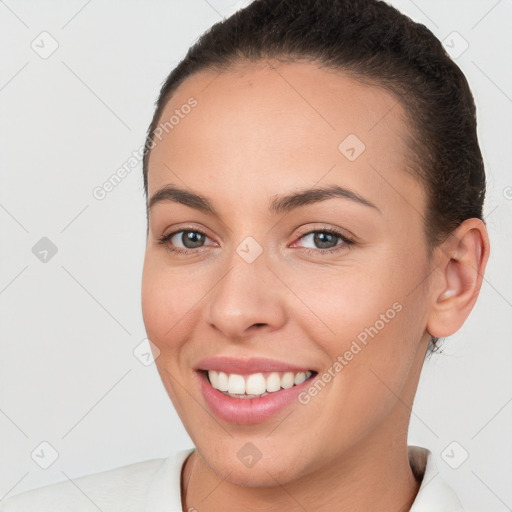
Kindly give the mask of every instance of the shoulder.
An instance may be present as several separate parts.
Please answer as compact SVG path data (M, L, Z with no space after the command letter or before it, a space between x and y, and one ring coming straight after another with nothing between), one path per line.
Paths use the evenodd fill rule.
M175 486L179 490L179 470L190 450L177 452L167 458L148 460L81 477L68 479L64 481L24 492L4 500L0 502L0 512L99 512L110 512L122 510L128 512L145 510L148 497L152 488L158 484L163 474L175 477Z

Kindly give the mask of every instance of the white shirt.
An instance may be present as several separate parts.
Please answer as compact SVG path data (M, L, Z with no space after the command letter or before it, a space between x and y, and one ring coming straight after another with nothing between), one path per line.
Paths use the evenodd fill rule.
M99 512L178 512L182 512L180 488L181 468L187 457L192 453L193 449L180 451L165 459L155 459L136 463L106 471L54 484L24 492L0 502L0 512ZM438 473L431 453L423 448L411 446L409 450L409 457L414 470L423 475L421 486L410 512L463 512L460 502Z

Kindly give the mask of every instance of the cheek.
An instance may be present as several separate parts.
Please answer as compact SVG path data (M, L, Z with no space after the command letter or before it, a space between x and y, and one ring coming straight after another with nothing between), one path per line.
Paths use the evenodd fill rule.
M350 265L330 268L326 267L295 275L290 287L301 300L297 302L294 320L302 324L303 329L309 332L311 340L325 344L331 356L336 356L346 349L350 340L358 340L362 342L390 330L403 309L404 291L408 287L383 266L369 265Z
M321 377L326 386L310 387L300 403L307 403L308 416L315 419L316 427L326 430L333 443L347 446L362 439L378 426L392 411L404 393L415 357L416 343L414 338L409 336L409 323L414 321L414 314L402 300L395 300L398 295L371 287L364 293L335 292L331 294L329 300L324 297L323 306L320 310L323 320L334 333L326 332L316 318L308 323L302 319L302 329L306 330L311 341L321 348L328 357ZM407 414L408 409L404 407L399 414ZM326 419L325 410L330 410L331 414Z
M148 338L164 353L175 348L180 344L179 340L186 338L192 329L191 324L194 314L204 292L204 287L199 280L193 278L189 272L185 272L167 267L158 262L156 257L148 255L145 260L142 279L141 297L143 318Z
M398 395L409 373L423 329L424 298L421 288L417 286L422 266L421 262L415 263L411 258L408 263L380 257L379 264L369 264L359 268L338 268L328 272L326 268L315 273L304 273L293 282L296 293L308 307L308 314L295 314L294 317L310 340L316 344L330 359L330 365L326 370L336 377L330 379L328 374L325 379L338 382L333 386L338 390L337 403L346 405L350 403L358 410L373 411L386 404L388 398L393 401L392 388Z

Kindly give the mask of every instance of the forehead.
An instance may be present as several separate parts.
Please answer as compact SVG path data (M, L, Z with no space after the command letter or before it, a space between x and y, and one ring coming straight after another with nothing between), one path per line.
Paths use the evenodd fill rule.
M164 127L149 160L149 196L167 183L176 181L176 175L187 183L203 185L210 180L224 180L226 194L239 192L243 188L253 190L256 183L269 192L285 187L312 186L325 178L357 189L363 187L370 197L385 193L402 196L411 194L411 187L418 189L418 183L407 170L407 136L409 131L403 106L393 94L379 87L362 83L342 72L321 68L310 62L279 64L259 62L243 64L222 72L202 71L186 79L175 92L162 113L159 124ZM418 205L421 201L422 190L416 190ZM398 202L399 197L389 198ZM195 106L190 109L191 99Z

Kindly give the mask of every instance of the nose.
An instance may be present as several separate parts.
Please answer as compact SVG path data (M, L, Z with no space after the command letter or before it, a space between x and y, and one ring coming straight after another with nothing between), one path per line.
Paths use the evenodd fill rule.
M266 260L262 254L255 262L247 263L235 252L223 271L221 277L208 295L208 302L205 308L206 320L210 326L222 333L225 338L239 341L257 333L271 332L280 328L286 323L286 311L284 300L286 289L267 265Z

